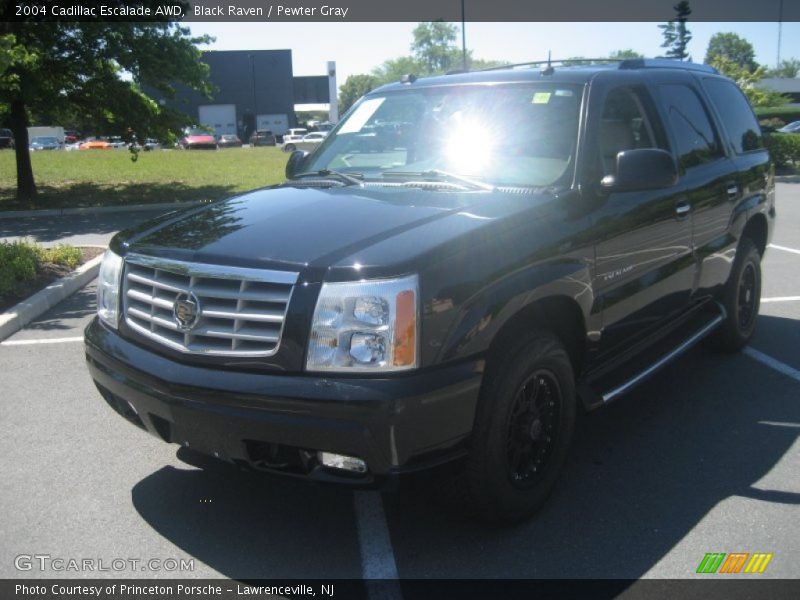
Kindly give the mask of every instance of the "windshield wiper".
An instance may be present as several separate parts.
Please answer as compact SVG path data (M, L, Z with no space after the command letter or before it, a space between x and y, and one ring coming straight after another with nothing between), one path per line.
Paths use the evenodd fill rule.
M359 173L348 174L328 169L321 169L323 170L309 172L299 173L293 176L292 180L295 180L303 178L318 177L327 178L334 177L347 185L356 185L363 188L363 175Z
M387 175L401 177L419 177L431 180L438 181L455 182L465 184L474 189L480 189L488 191L493 191L496 186L461 175L437 169L414 172L392 171L384 171L383 176Z

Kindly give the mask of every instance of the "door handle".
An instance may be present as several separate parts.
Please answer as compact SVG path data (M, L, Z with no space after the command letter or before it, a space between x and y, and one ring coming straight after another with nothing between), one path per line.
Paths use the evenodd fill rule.
M684 217L688 215L691 210L691 205L685 201L681 201L676 205L675 210L677 217Z
M728 186L727 190L727 194L729 199L734 199L737 197L738 193L739 190L738 185L734 184Z

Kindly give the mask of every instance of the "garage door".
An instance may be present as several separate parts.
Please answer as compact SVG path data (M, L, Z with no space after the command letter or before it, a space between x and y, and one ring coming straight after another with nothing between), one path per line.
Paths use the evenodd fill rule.
M285 114L263 114L257 116L257 130L269 130L278 135L282 135L287 132L289 127L288 122L288 116Z
M213 128L217 135L237 133L236 120L236 109L234 104L223 104L219 105L201 105L198 110L199 124Z

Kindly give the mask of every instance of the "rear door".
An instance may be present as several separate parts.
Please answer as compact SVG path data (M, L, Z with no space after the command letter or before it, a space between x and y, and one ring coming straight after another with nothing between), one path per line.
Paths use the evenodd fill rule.
M731 257L728 252L732 239L730 235L731 212L740 189L736 179L736 168L704 96L698 86L698 81L693 77L687 75L678 80L667 81L659 85L659 95L661 99L681 172L681 181L686 190L686 197L692 213L692 241L694 254L698 264L697 278L693 291L695 297L704 297L713 286L724 282L730 267Z
M746 222L747 212L766 201L770 176L770 163L759 124L744 94L733 82L719 77L705 77L702 83L718 118L719 127L725 131L730 153L735 167L735 172L729 179L726 187L728 196L724 212L719 219L726 218L728 225L724 231L718 231L716 236L708 240L701 246L702 240L698 240L698 252L702 252L703 258L700 275L699 292L705 294L713 292L716 287L724 284L730 272L732 259L738 241L733 234Z

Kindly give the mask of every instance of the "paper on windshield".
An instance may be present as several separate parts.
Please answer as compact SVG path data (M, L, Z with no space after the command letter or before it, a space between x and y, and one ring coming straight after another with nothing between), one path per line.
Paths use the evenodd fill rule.
M366 123L374 114L385 100L385 98L375 98L364 101L347 120L338 132L339 134L348 133L356 133L360 131Z

